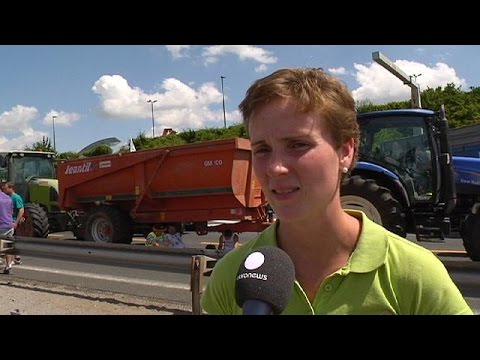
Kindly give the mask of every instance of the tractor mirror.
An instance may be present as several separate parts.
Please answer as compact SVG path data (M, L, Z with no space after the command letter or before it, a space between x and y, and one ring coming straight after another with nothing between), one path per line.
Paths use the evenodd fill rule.
M7 166L6 157L4 155L0 155L0 167L5 167Z

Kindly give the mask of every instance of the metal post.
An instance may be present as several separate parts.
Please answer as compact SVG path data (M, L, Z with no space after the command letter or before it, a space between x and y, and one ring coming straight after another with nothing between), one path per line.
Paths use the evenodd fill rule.
M191 273L191 282L190 287L192 294L192 313L195 315L201 315L201 311L202 312L200 303L202 291L202 281L203 273L205 265L205 257L200 255L192 256Z
M223 79L227 78L223 76L221 76L222 95L223 104L223 108L224 124L224 128L226 128L226 118L225 105L224 92Z
M422 74L419 74L411 76L407 76L403 71L384 55L378 51L372 53L372 59L391 73L398 78L403 81L403 83L411 88L411 104L412 108L421 108L421 100L420 87L416 82L416 78ZM415 77L415 81L412 81L412 77Z
M56 152L56 146L55 129L55 120L57 117L58 116L54 115L52 117L53 122L52 120L53 128L53 144L54 152Z
M155 137L155 132L154 117L154 113L153 104L158 101L156 100L148 100L147 103L151 103L152 122L152 138Z
M202 315L201 298L205 284L205 277L210 276L216 263L218 259L203 255L193 255L191 261L191 274L190 289L192 293L192 313L195 315Z

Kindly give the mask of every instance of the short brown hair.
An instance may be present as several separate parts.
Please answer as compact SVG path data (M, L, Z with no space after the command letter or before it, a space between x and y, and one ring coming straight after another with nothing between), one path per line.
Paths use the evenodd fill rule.
M15 190L15 184L16 183L12 182L9 181L5 183L5 187L11 188L11 189Z
M244 99L239 106L245 126L248 132L249 121L255 111L272 100L279 98L291 98L297 103L297 111L305 113L312 112L320 113L325 117L327 125L338 148L352 137L355 141L355 155L357 151L359 138L359 129L356 117L355 101L347 87L343 82L319 68L288 68L278 70L263 78L256 80L247 91Z

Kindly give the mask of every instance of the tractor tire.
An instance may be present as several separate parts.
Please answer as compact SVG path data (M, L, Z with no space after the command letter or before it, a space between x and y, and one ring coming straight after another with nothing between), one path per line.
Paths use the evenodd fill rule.
M464 221L462 222L460 230L460 234L462 238L465 249L469 257L474 261L480 261L480 213L472 213L467 215Z
M406 237L406 227L404 214L402 212L400 203L393 196L389 189L378 185L374 179L365 179L359 175L355 175L345 180L341 188L341 201L343 209L361 210L366 214L368 218L390 231L403 237Z
M47 213L45 211L39 204L33 203L26 203L24 206L24 216L25 220L19 225L15 231L15 235L28 237L32 237L47 238L49 231L49 226Z
M92 241L102 243L121 243L130 244L132 240L132 221L128 216L115 207L103 205L95 209L88 215L85 226L85 231L84 235L86 241Z

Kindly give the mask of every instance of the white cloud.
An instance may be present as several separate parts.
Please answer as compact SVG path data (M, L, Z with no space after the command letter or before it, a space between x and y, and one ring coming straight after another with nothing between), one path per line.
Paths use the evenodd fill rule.
M337 68L329 68L328 71L329 72L335 75L345 75L346 73L346 69L343 67L339 67Z
M114 118L135 119L145 120L151 118L151 105L147 100L158 100L153 104L155 125L156 128L169 127L176 129L196 129L205 127L205 124L223 124L223 110L212 110L211 107L218 107L222 102L222 95L213 82L204 83L197 87L193 84L186 84L175 78L168 78L162 81L159 92L148 94L138 87L131 87L121 75L104 75L97 80L92 88L93 92L100 97L100 109L105 116ZM240 117L234 113L228 114L227 121L231 118Z
M36 142L42 141L43 137L47 138L48 134L45 132L33 130L32 128L26 128L21 131L20 136L8 139L4 137L0 137L0 151L23 150L25 147L30 146Z
M46 138L51 135L47 132L35 130L32 127L32 123L38 115L38 111L35 107L31 107L20 105L16 105L11 110L0 113L0 128L2 128L2 132L9 132L14 135L10 137L0 136L0 151L21 150L28 146L28 147L37 142L42 141L44 137ZM52 109L44 118L43 123L48 125L51 124ZM68 114L70 121L74 121L77 115L75 114ZM60 114L66 114L62 112L54 112ZM49 117L50 121L46 121Z
M38 110L34 107L29 107L21 105L15 105L10 111L6 111L0 114L0 128L4 131L19 131L28 128L32 120L37 116Z
M80 114L76 113L69 113L61 111L57 111L52 109L47 113L43 119L43 124L46 125L52 125L53 120L53 116L56 116L55 121L55 125L60 125L71 126L72 124L80 119Z
M273 54L272 52L266 50L259 47L247 45L217 45L215 46L210 46L203 49L202 55L204 58L205 65L216 63L220 57L230 54L237 55L241 61L252 60L261 64L275 64L278 60ZM262 67L261 71L264 71Z
M260 65L256 67L255 66L255 71L258 72L265 72L267 70L267 66L264 64L262 64Z
M183 58L181 57L185 57L188 55L186 53L189 48L190 50L191 46L189 45L165 45L166 48L170 53L174 59Z
M101 105L100 103L101 110L104 114L110 117L125 118L137 117L141 114L147 111L146 104L148 98L141 89L130 87L126 79L119 75L104 75L97 80L92 88L93 92L101 97Z
M402 101L410 99L410 88L399 79L377 63L372 63L367 65L359 64L354 64L356 71L355 76L360 86L352 92L356 101L368 100L375 104L380 104L395 101ZM443 63L439 62L432 66L428 66L424 64L405 60L398 60L394 62L405 74L422 74L417 77L416 81L420 86L420 90L422 91L428 88L434 88L447 85L449 83L454 83L455 85L465 87L466 83L465 79L459 78L454 69Z

